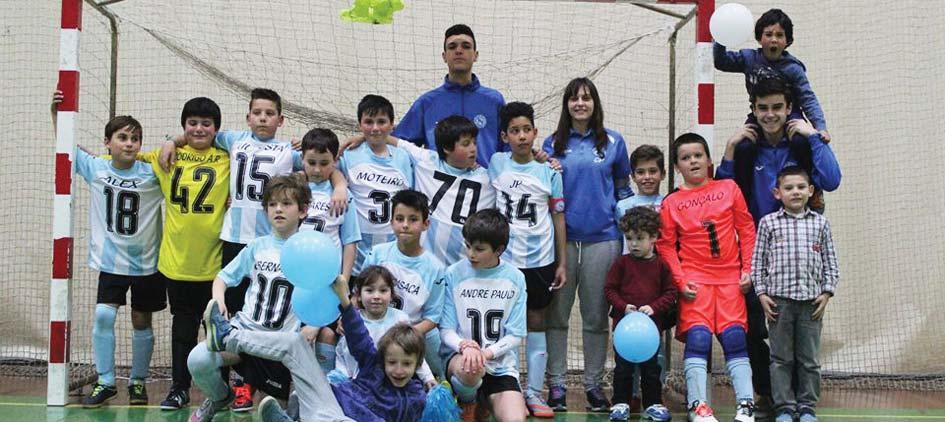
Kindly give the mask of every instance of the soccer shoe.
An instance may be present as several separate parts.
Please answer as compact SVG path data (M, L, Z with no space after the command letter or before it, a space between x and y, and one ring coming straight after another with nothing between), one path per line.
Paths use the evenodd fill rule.
M293 420L283 410L276 399L270 396L267 396L261 401L258 412L259 419L263 422L292 422Z
M733 419L734 422L755 422L754 409L754 404L752 400L740 400L737 405L735 415Z
M539 395L528 394L526 398L526 405L531 416L538 418L554 418L554 412L544 401Z
M793 414L790 412L782 412L776 417L775 422L794 422Z
M611 406L610 402L607 400L599 386L596 386L586 391L586 396L587 400L586 409L591 412L608 412Z
M234 400L235 397L231 390L227 398L219 401L214 401L208 398L204 400L198 408L192 412L188 420L190 422L210 422L216 413L226 409L229 404Z
M461 409L460 418L461 422L477 422L476 414L476 410L478 406L475 401L470 403L459 403L460 411Z
M105 403L113 398L117 395L117 390L115 386L111 386L104 384L96 383L88 397L83 398L82 405L85 408L96 408L101 406Z
M642 415L642 419L645 420L661 422L666 422L671 421L671 414L667 408L660 404L655 404L646 408Z
M143 380L132 380L128 387L128 393L129 397L128 401L129 405L148 405L148 397L146 388Z
M567 412L566 395L566 388L562 386L551 386L549 390L547 402L546 403L556 412Z
M719 422L713 415L714 413L710 406L704 401L694 401L689 408L689 421L692 422Z
M253 394L255 393L255 389L250 384L243 382L236 382L233 387L232 390L235 396L235 399L230 407L233 412L250 412L253 408Z
M818 420L813 410L814 409L805 408L800 411L800 414L798 420L800 422L817 422Z
M289 395L287 402L287 406L285 410L286 414L292 421L299 420L300 408L299 399L297 394L295 390L292 390Z
M207 332L207 340L206 342L208 350L218 352L225 350L225 339L232 328L229 323L220 311L219 305L215 299L211 299L208 303L203 316L204 318L205 328Z
M611 406L609 418L612 421L628 421L629 419L630 409L628 404L622 403L618 403Z
M172 388L169 392L165 399L161 402L160 407L163 410L178 410L188 405L190 400L188 391L183 389L176 389Z

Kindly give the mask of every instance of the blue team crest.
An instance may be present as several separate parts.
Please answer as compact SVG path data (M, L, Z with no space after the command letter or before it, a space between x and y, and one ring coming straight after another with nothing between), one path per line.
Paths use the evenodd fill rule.
M476 128L482 129L486 126L488 122L486 117L482 114L477 114L473 119L474 124L478 127Z

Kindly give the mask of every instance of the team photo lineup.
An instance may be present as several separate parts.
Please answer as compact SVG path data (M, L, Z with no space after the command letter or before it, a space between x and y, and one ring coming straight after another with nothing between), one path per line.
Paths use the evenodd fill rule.
M250 91L245 125L221 122L221 108L209 97L186 100L179 115L182 131L151 151L142 150L142 126L133 116L117 115L104 125L105 156L88 139L74 150L74 171L90 188L88 266L98 272L97 301L93 313L92 346L97 379L81 406L99 408L119 395L115 372L116 319L130 292L132 360L126 396L130 405L156 404L145 389L155 342L152 313L170 310L172 385L159 407L168 412L188 412L190 422L209 422L220 412L253 412L263 421L521 421L578 411L608 414L610 419L717 421L710 395L713 336L721 348L734 395L734 421L816 422L821 380L820 362L822 319L839 284L839 264L823 195L840 186L841 173L824 114L801 60L787 52L794 38L792 19L781 9L769 9L753 23L757 49L730 50L718 42L712 46L716 71L743 73L750 106L744 124L726 139L723 157L713 161L708 140L696 133L683 133L662 149L655 140L627 138L607 127L601 99L608 89L580 76L560 88L557 126L536 128L536 109L486 86L472 70L478 57L474 28L459 23L444 29L441 54L447 71L440 86L419 95L402 116L384 96L366 92L356 108L357 134L343 139L328 128L312 127L299 139L280 138L284 102L277 92L260 86ZM682 352L686 408L672 413L663 396L668 357L661 335L672 328ZM567 386L569 341L583 341L584 407L570 406ZM582 338L569 338L570 317L577 298ZM64 93L56 90L52 103L53 126ZM676 185L661 191L669 172L677 173ZM607 365L613 366L612 389L604 383Z

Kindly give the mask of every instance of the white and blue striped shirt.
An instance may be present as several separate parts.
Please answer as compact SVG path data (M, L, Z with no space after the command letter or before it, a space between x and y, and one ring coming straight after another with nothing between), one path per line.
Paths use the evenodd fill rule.
M351 205L352 201L352 194L348 191L348 206L345 213L340 216L333 216L330 210L333 188L329 180L318 183L309 182L308 186L312 195L312 200L305 219L298 230L316 230L326 234L332 239L336 247L340 249L345 245L361 241L357 216L354 209Z
M410 257L403 254L399 249L396 241L375 246L365 261L365 266L372 265L380 265L388 269L394 277L394 291L398 297L391 303L392 307L402 310L409 316L412 325L426 319L438 324L441 319L445 290L444 280L445 266L427 249L419 257Z
M300 321L291 309L291 299L293 286L285 277L281 269L280 258L285 241L273 235L267 235L253 240L217 275L230 287L236 287L245 276L250 279L243 308L237 312L236 317L243 328L262 331L272 331L295 332L300 330Z

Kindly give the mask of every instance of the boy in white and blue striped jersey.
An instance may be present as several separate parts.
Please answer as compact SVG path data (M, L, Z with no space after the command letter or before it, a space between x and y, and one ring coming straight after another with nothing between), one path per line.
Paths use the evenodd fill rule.
M536 161L532 149L537 133L534 123L534 110L530 105L520 102L512 102L503 107L500 113L501 139L509 145L510 152L497 152L490 158L489 175L497 194L496 207L508 219L510 227L509 244L501 258L507 263L520 269L525 277L528 292L526 354L528 366L528 387L525 393L526 403L532 416L550 418L555 414L541 397L547 360L547 349L545 336L544 311L552 300L552 294L566 282L566 247L563 187L560 175L547 165Z

